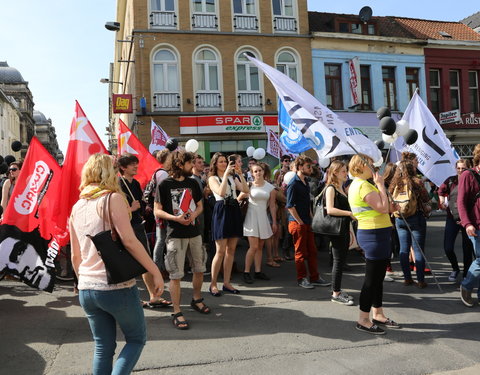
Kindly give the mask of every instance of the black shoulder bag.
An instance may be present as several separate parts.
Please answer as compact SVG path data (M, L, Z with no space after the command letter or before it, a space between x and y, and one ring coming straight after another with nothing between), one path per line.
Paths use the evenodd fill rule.
M312 231L315 233L332 236L338 236L342 234L342 228L344 227L344 223L345 217L339 216L328 215L326 209L326 202L325 193L328 187L334 185L329 185L321 192L319 196L316 200L317 204L314 216L312 222ZM335 192L335 203L337 200L337 192L334 186Z
M110 207L110 202L111 192L105 198L103 210L103 231L93 236L87 235L93 242L105 265L108 284L115 284L127 281L140 275L147 272L145 268L136 260L124 246L118 236L118 234L112 223ZM105 230L105 220L108 220L111 230ZM137 233L135 232L138 239L142 242Z

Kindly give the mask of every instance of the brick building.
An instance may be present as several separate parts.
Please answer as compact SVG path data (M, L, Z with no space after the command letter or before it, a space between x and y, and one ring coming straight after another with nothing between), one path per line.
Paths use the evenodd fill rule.
M193 137L200 142L199 152L208 159L215 151L244 152L248 146L266 147L265 126L277 127L277 108L275 91L269 82L242 54L249 53L268 64L277 67L312 92L311 51L306 0L267 0L118 0L117 5L117 20L120 24L117 39L111 81L122 83L112 84L112 92L132 94L134 99L134 114L122 114L122 119L134 130L145 145L150 144L150 124L152 119L168 133L183 142ZM119 126L114 117L110 127ZM145 108L141 108L141 102L145 102Z

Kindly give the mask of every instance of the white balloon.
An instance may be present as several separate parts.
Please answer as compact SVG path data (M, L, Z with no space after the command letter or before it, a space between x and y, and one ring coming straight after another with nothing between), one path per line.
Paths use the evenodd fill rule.
M383 161L383 157L380 157L380 158L372 164L376 167L380 167L383 163L384 159Z
M399 136L405 136L409 129L409 123L405 120L401 119L403 120L399 120L396 124L396 131L395 133Z
M294 178L295 174L295 172L294 171L290 171L285 174L283 179L283 183L288 185L290 181Z
M185 145L185 149L187 152L191 152L194 153L198 150L199 146L199 145L198 141L194 139L191 139L187 141Z
M399 136L395 133L392 135L390 135L382 134L382 138L384 142L389 143L394 143L398 137Z
M253 153L253 158L257 159L255 160L260 160L264 158L266 154L265 150L262 148L257 148Z
M256 149L252 146L250 146L246 149L246 153L248 157L252 157L255 150Z
M330 159L328 158L321 158L318 160L318 164L320 168L327 168L330 164Z

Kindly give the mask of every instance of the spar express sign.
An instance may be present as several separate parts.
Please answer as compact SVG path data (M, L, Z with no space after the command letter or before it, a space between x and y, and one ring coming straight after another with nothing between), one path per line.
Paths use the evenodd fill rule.
M224 133L265 133L268 128L276 130L278 126L278 120L277 116L249 115L225 115L221 116L180 116L180 134L201 134Z

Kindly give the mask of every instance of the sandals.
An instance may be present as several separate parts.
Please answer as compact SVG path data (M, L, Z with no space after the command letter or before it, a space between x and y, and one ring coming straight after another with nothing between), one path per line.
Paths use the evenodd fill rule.
M385 322L380 321L375 319L372 319L372 322L376 325L380 325L384 326L388 328L398 329L402 327L397 323L389 318L387 318Z
M277 263L273 260L269 260L271 261L267 261L266 264L268 266L273 268L277 268L280 267L280 264Z
M202 298L195 300L192 298L191 304L190 304L193 309L198 312L202 314L210 314L211 312L210 308L204 303L203 304L204 298ZM201 307L198 306L201 302L203 306Z
M152 302L148 301L142 301L141 303L143 308L147 309L166 308L171 306L173 302L169 301L168 301L162 298L162 299L155 301Z
M181 312L174 314L171 315L173 319L172 322L175 327L176 328L180 330L185 330L189 329L189 324L185 319L184 321L177 319L181 316L183 316L183 313Z
M273 261L276 262L281 262L285 261L285 258L278 256L274 257L273 256Z

